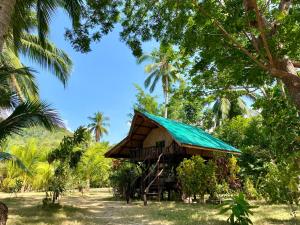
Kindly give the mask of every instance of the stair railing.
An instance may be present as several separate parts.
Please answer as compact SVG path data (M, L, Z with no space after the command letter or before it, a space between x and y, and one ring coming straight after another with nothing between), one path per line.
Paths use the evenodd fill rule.
M160 160L163 155L163 153L161 153L158 158L153 168L150 169L150 171L143 180L143 182L147 180L148 177L152 175L154 171L159 164Z

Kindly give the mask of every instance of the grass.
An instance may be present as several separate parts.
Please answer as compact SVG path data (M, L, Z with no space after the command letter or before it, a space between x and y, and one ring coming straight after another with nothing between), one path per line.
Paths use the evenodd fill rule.
M8 194L0 193L0 199L8 205L9 209L9 214L8 225L19 225L23 224L34 225L84 225L107 224L151 224L156 225L160 224L173 225L181 225L186 224L191 225L195 224L199 225L226 225L226 216L218 214L219 210L217 206L211 205L191 204L191 205L178 202L149 202L148 206L144 207L142 201L136 201L128 205L123 201L114 201L108 188L107 189L93 190L81 196L81 194L76 192L70 193L63 197L61 203L61 207L42 208L41 201L45 194L41 193L23 193L18 195L18 197L13 197ZM282 205L272 205L260 204L259 208L255 209L252 219L255 225L300 225L300 218L292 219L288 206Z

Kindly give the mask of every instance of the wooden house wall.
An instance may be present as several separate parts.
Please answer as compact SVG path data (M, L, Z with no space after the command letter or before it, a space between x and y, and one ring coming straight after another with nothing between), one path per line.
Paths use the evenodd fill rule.
M143 148L151 147L156 145L156 142L163 141L165 141L165 147L167 147L172 143L172 139L173 140L171 136L165 129L161 128L156 128L152 129L145 139L143 143Z

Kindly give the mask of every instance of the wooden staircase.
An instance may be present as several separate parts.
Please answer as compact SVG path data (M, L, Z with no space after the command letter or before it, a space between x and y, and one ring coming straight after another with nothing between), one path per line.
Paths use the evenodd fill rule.
M161 188L163 185L160 178L162 175L164 171L163 153L161 153L158 158L155 164L150 170L149 172L142 181L142 186L141 190L144 192L142 193L143 197L144 204L146 207L147 203L147 196L157 196L157 197L160 202L161 190L162 192Z
M147 198L156 198L160 202L162 193L166 190L165 187L166 181L170 179L167 172L169 168L169 164L167 161L167 157L163 151L158 156L156 162L151 164L146 162L151 159L151 155L149 155L149 159L147 156L144 160L139 166L141 169L144 165L143 172L140 177L136 178L131 184L131 189L139 190L140 195L144 202L145 207L147 204ZM174 144L172 144L166 148L166 152L170 151L174 146ZM170 184L170 181L167 182Z

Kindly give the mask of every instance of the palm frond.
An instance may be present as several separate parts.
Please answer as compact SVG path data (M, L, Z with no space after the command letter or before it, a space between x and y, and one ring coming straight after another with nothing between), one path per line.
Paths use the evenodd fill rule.
M15 164L18 168L27 173L29 173L29 171L22 161L17 157L14 155L7 152L0 152L0 161L10 161Z
M227 98L223 97L221 99L220 110L222 117L222 119L227 119L229 115L231 106L231 103Z
M16 91L19 96L23 96L24 97L20 97L23 102L24 98L32 100L37 99L38 99L38 88L35 81L35 78L34 74L30 70L26 69L23 74L17 74L19 75L12 73L15 72L11 70L10 79L13 89ZM5 63L9 64L12 68L24 68L24 67L19 58L12 49L6 48L5 47L3 54L4 56L5 54L5 60L8 60Z
M76 27L80 21L80 17L82 10L83 1L81 0L60 0L59 3L61 7L65 9L69 16L72 21L73 26Z
M245 102L240 96L237 100L237 104L243 114L249 116L251 115L251 111L250 109Z
M2 141L8 136L12 134L20 134L23 128L37 125L41 125L50 130L58 126L63 126L63 122L59 117L56 111L49 106L49 105L42 102L35 101L33 102L28 102L22 103L16 107L10 116L0 122L0 141Z
M54 12L56 8L58 5L56 0L37 0L35 9L36 11L36 15L38 26L38 35L42 45L44 45L46 40L46 38L49 32L49 25L51 20L51 16Z
M23 55L28 57L35 62L36 62L43 68L48 69L52 73L57 76L57 77L65 86L67 82L69 77L71 72L72 64L71 60L65 52L57 48L51 43L49 41L45 40L44 46L41 45L41 40L37 36L29 34L23 33L19 50Z
M160 76L156 75L149 90L150 90L151 94L153 92L160 78Z
M0 85L1 85L10 78L13 74L16 75L21 75L21 76L25 75L30 77L32 76L32 72L36 72L34 70L29 67L21 67L17 68L7 65L3 65L1 66L0 67Z
M148 76L145 80L144 83L144 85L147 89L149 87L152 80L156 75L157 73L157 71L155 71L150 74Z
M143 55L137 59L137 63L140 64L144 62L149 60L153 60L153 56L150 54L145 54Z

